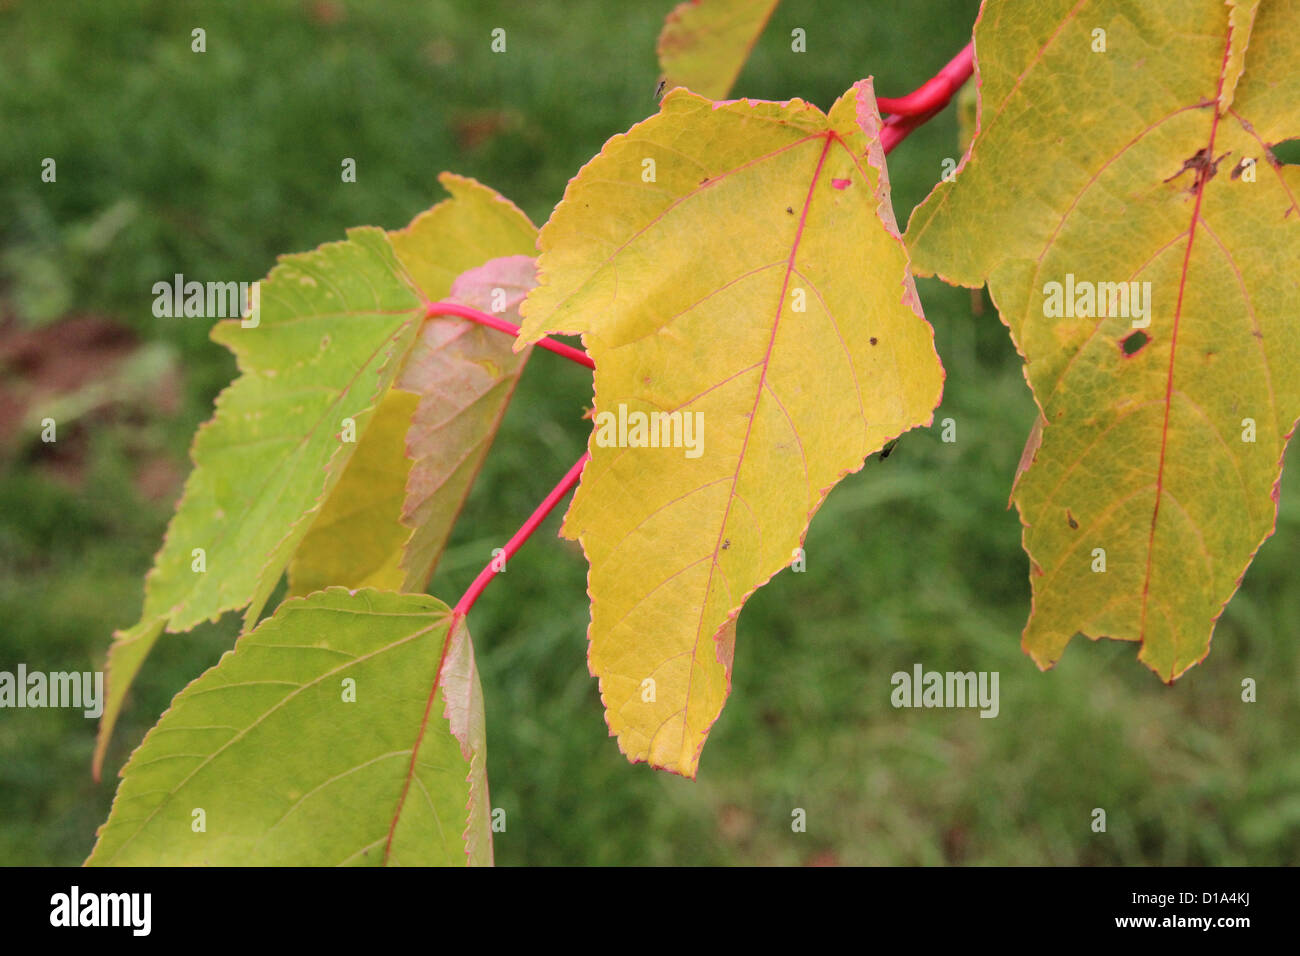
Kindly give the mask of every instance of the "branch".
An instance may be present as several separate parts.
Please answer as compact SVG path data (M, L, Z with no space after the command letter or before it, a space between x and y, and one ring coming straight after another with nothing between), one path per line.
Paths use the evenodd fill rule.
M930 119L946 106L952 97L971 76L974 69L973 43L968 45L933 77L912 93L900 98L877 98L879 109L890 114L884 122L881 132L881 141L886 154L905 139L910 132Z
M934 116L940 110L935 110L925 114L908 116L900 114L891 115L884 122L881 129L880 138L883 147L883 151L887 154L903 141L913 130L922 125Z
M589 453L584 453L507 543L501 555L494 557L480 573L454 607L453 614L462 617L466 615L487 585L497 573L500 563L508 561L546 518L562 498L569 492L579 479L586 464L590 458Z
M506 320L461 304L444 300L429 305L426 314L426 319L438 315L454 315L514 336L518 334L518 327ZM571 360L590 369L594 369L594 363L583 350L558 342L548 337L538 340L537 345Z
M899 98L878 98L877 103L882 112L904 116L915 116L934 112L944 107L958 90L972 75L974 63L973 42L965 47L933 77L912 93Z

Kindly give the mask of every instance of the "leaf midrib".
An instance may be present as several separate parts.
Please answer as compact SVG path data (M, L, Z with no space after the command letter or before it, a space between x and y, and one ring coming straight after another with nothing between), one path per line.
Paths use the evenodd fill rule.
M823 134L825 141L809 184L788 259L767 348L761 361L762 369L732 479L729 493L712 554L697 625L697 632L691 653L692 662L698 661L698 651L715 571L718 567L718 557L729 518L741 469L744 465L758 405L765 387L773 349L785 307L786 296L815 188L823 170L832 143L840 139L832 129ZM689 725L689 710L694 677L699 667L691 666L683 702L683 742Z

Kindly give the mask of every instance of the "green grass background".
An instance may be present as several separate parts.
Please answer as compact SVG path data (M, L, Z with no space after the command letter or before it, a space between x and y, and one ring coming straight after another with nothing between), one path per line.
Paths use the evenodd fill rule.
M1134 864L1294 863L1300 855L1300 752L1296 747L1300 479L1293 468L1283 483L1281 520L1219 624L1210 658L1169 689L1137 662L1133 645L1076 639L1055 671L1040 674L1017 645L1028 609L1027 563L1007 493L1034 411L1015 351L986 298L925 281L920 292L948 372L940 418L957 421L957 442L941 443L937 428L908 434L888 461L873 460L833 492L808 533L806 574L782 573L749 602L739 621L732 695L706 746L696 783L626 763L607 731L585 659L585 564L551 519L475 606L472 623L486 696L492 802L508 814L495 848L501 864ZM137 620L145 574L172 507L139 494L134 468L147 455L184 463L191 434L234 369L201 320L153 318L151 285L160 278L253 279L265 275L277 254L309 249L360 223L398 228L441 197L434 176L447 168L499 188L541 224L573 175L606 139L656 110L654 41L670 0L175 3L5 0L0 3L0 272L5 310L30 324L71 312L112 316L176 359L184 377L180 413L121 416L80 425L87 474L77 488L48 479L35 441L0 452L0 669L76 670L101 665L112 630ZM80 863L109 807L116 770L179 689L217 659L236 633L234 618L162 642L137 683L99 786L88 774L95 723L69 711L0 711L0 864ZM912 90L964 45L977 10L976 0L785 0L741 77L735 95L829 104L855 80L870 73L884 96ZM431 591L450 602L583 449L591 382L582 370L539 352L527 372ZM919 662L928 669L1000 671L1001 716L983 721L973 711L893 710L889 675ZM890 156L895 206L903 222L959 151L951 108ZM44 156L58 157L58 184L38 181ZM343 156L357 159L358 183L340 183ZM489 32L507 29L508 52L490 53ZM790 29L807 30L807 53L790 52ZM1239 700L1244 677L1258 681L1258 703ZM190 52L192 28L207 30L207 53ZM1092 808L1107 810L1108 832L1091 832ZM806 810L807 832L791 832L792 809ZM476 144L463 131L487 125L492 134Z

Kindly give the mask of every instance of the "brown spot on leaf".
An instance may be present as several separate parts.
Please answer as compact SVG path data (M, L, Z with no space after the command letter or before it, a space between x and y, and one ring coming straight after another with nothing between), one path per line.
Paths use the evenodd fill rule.
M1175 173L1162 181L1167 183L1177 178L1190 169L1200 169L1207 161L1208 152L1204 147L1190 158L1184 160L1182 167Z
M1181 168L1175 173L1163 181L1167 183L1179 177L1190 169L1195 173L1193 180L1188 189L1189 192L1195 192L1216 175L1218 166L1231 152L1226 152L1212 161L1208 149L1202 148L1191 157L1185 160Z

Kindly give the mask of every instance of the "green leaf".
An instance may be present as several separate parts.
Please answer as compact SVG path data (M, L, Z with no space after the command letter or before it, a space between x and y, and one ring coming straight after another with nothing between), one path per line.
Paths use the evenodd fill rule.
M573 181L540 237L539 284L525 302L521 343L551 332L579 333L595 364L595 427L589 445L591 456L563 526L563 535L580 540L590 564L590 667L599 680L607 721L627 757L693 777L705 739L729 692L736 619L749 595L793 561L812 517L832 487L898 434L931 420L944 379L929 326L922 317L891 208L874 97L868 80L843 95L827 115L809 104L740 101L720 106L681 89L665 97L660 114L613 138ZM615 423L660 414L654 445ZM647 157L657 162L656 182L642 180Z
M423 591L495 436L528 355L512 351L513 337L455 316L433 316L426 321L394 388L390 391L347 469L289 566L290 593L298 596L329 585ZM464 272L441 297L517 322L518 305L535 282L532 257L510 254ZM519 230L512 247L532 249L537 231L519 213ZM481 246L471 242L465 251L441 250L440 261L481 253ZM443 225L437 234L459 237L467 230ZM501 203L484 196L475 201ZM463 198L455 205L468 207Z
M250 329L235 320L218 323L211 336L235 352L242 375L217 398L215 417L199 429L192 451L195 466L147 582L144 611L137 626L118 633L109 653L107 698L94 760L97 777L107 743L131 682L160 634L181 632L246 605L245 624L253 623L360 446L367 452L329 517L346 512L378 460L404 474L410 463L392 460L401 447L393 438L411 405L398 398L385 402L415 341L429 302L447 295L456 276L494 256L531 248L534 229L514 206L471 179L445 174L439 179L453 195L395 233L369 227L350 230L347 241L327 244L312 252L284 257L261 286L260 322ZM376 528L377 547L347 548L351 565L304 571L318 585L337 572L354 579L336 583L391 582L384 545L411 537L397 522L396 502L389 496L391 521ZM428 569L403 567L402 584L428 576ZM381 504L363 500L354 510L382 506L387 487L378 487ZM377 419L381 430L367 443L368 427ZM325 546L322 535L313 540L313 553Z
M1052 0L1030 5L988 0L975 31L981 127L955 183L941 183L913 216L907 236L916 270L972 287L985 282L1026 363L1024 370L1042 414L1026 449L1013 494L1023 524L1035 601L1022 643L1041 668L1053 665L1075 633L1140 642L1140 659L1168 682L1207 656L1215 623L1261 544L1275 529L1281 460L1300 413L1300 203L1300 169L1276 163L1269 145L1300 135L1300 4L1211 0L1144 4Z
M127 763L107 822L102 826L87 865L459 865L492 863L482 698L465 620L433 597L368 590L329 589L287 601L181 693Z
M664 88L685 87L711 99L722 99L728 94L779 0L685 0L669 13L657 44L657 51L664 76Z

